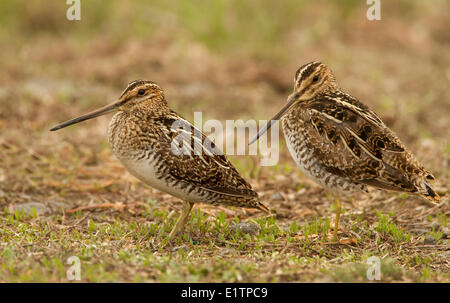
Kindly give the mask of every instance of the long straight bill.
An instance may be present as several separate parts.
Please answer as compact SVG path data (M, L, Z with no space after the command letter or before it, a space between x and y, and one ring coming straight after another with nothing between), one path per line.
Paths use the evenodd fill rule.
M249 145L253 144L256 141L269 129L270 129L272 125L282 117L298 99L299 95L295 93L288 97L288 102L281 110L281 111L274 116L258 133L256 137L252 139L249 143Z
M80 122L100 116L111 112L118 108L120 103L118 102L117 102L110 105L108 105L81 116L78 117L67 121L57 125L50 129L50 131L55 131L60 129Z

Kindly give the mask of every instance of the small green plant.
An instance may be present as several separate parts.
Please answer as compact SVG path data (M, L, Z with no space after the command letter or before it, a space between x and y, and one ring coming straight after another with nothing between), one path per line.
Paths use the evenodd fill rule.
M89 219L88 224L88 229L90 232L94 232L96 228L94 221L91 219Z
M407 233L404 232L401 228L397 227L394 223L389 220L387 216L380 213L377 213L379 220L377 227L376 225L376 230L386 235L388 235L392 237L396 243L399 243L405 241L409 242L410 240L411 235Z

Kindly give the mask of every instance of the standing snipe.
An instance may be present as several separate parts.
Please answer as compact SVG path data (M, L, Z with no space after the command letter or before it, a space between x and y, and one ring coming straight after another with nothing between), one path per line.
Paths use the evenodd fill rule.
M428 181L434 179L433 175L423 167L373 111L355 98L341 91L331 70L322 62L312 62L301 67L296 71L294 92L289 96L287 105L266 125L250 143L256 141L277 120L282 119L283 130L289 151L300 168L312 179L323 186L335 196L337 211L334 231L336 239L340 214L340 202L337 196L344 193L351 193L357 191L367 191L367 185L383 189L412 193L417 194L433 202L439 201L439 196L432 188Z
M259 201L258 196L227 159L204 134L169 108L165 99L162 89L156 84L150 81L137 80L130 83L124 91L117 102L53 127L52 131L117 110L109 125L108 132L109 142L115 155L128 170L133 175L143 182L159 190L170 194L181 199L184 203L182 213L175 226L168 237L170 242L185 225L194 202L200 202L254 208L268 212L267 208Z

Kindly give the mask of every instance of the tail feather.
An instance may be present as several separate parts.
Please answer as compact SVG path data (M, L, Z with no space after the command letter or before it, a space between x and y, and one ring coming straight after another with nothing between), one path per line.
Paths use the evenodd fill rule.
M427 193L420 193L420 196L436 204L437 203L440 201L440 196L433 190L429 184L425 181L424 184Z
M258 201L257 205L255 206L259 209L269 214L270 214L270 211L265 205Z

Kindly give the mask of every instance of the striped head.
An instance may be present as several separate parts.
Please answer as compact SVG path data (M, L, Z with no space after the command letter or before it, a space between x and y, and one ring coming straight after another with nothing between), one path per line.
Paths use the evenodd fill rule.
M81 116L59 124L50 130L53 131L90 119L113 112L120 111L124 111L128 112L132 111L153 112L162 112L167 110L167 104L164 97L163 90L155 82L144 80L137 80L130 83L120 96L118 100L111 104L103 107Z
M167 105L164 96L163 91L160 86L155 83L151 81L145 80L136 80L129 83L119 98L119 104L118 109L123 111L127 111L135 109L146 110L155 110L159 107Z
M294 82L294 93L299 96L298 101L304 100L308 100L313 98L317 95L323 92L331 90L337 89L338 86L334 75L329 67L319 61L316 61L309 63L302 66L298 69L295 75Z

